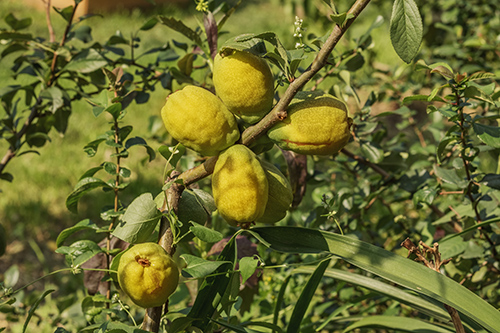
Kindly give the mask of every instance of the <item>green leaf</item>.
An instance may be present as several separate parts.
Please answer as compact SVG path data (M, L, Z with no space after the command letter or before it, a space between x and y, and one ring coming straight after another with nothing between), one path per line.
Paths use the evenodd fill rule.
M56 242L56 247L60 247L65 240L71 235L76 232L82 230L93 230L95 231L99 229L99 228L95 223L88 219L86 219L79 222L75 225L69 228L64 229L58 236Z
M274 308L273 319L273 325L277 325L279 318L280 311L282 308L286 290L292 274L288 274L285 279L281 285L280 288L278 295L276 299L276 303Z
M370 142L363 140L360 143L360 148L363 154L370 162L374 163L378 163L382 162L384 158L384 154L382 149L378 147L374 144Z
M316 269L310 277L308 281L304 287L294 308L289 322L288 324L287 333L297 333L300 331L301 323L318 286L321 281L322 277L330 262L330 260L324 260L318 265Z
M195 278L202 278L212 273L222 265L231 263L227 261L211 261L203 259L199 257L187 254L182 254L181 257L187 262L187 267L183 268L182 272L183 276Z
M258 56L261 56L267 53L265 45L262 38L258 38L256 34L243 34L230 39L225 42L220 49L218 53L224 53L228 50L235 50L249 52ZM273 32L269 34L274 34Z
M483 227L491 224L500 222L500 218L497 217L480 223L477 223L463 230L459 233L449 235L444 238L439 242L440 246L454 238L467 233L471 231L479 229ZM433 224L437 224L435 221ZM470 207L470 205L467 206Z
M439 326L417 319L398 316L376 315L363 318L347 327L343 332L349 332L355 329L364 328L383 329L388 329L397 331L418 333L419 332L448 333L455 332L452 328L449 329Z
M431 71L431 73L437 73L441 74L444 78L448 79L452 79L454 76L453 71L446 66L438 65L439 66L434 66Z
M75 186L75 188L71 194L67 197L66 202L66 206L71 212L76 213L77 211L77 207L79 199L86 193L91 190L101 187L102 188L111 188L111 186L106 182L100 179L92 177L87 177L80 180Z
M473 122L473 128L476 134L482 142L488 145L489 146L496 148L500 148L500 127L483 125L475 122L474 124Z
M61 8L53 7L56 12L62 16L65 21L69 23L71 20L73 10L74 6L66 6L68 7Z
M424 203L428 205L431 205L437 195L437 190L432 188L424 188L426 189L421 189L414 193L413 200L414 205L418 207L419 202L420 203Z
M127 209L120 222L112 233L112 235L132 244L142 243L148 240L151 236L156 227L156 226L162 215L162 213L158 210L151 193L145 193L134 199Z
M156 158L156 154L153 148L151 148L143 138L139 137L135 136L137 137L130 138L126 141L125 145L126 149L128 149L133 146L142 146L146 148L147 153L149 157L149 162L150 162Z
M82 73L89 73L97 70L107 65L108 63L106 59L99 53L95 49L91 48L90 49L86 49L77 54L62 70L69 71L76 71Z
M4 272L3 281L4 286L8 288L11 288L15 286L19 280L20 274L19 266L17 264L13 264Z
M422 40L423 32L422 20L417 6L413 0L395 0L393 7L390 24L390 35L392 44L396 52L403 61L410 63L417 53Z
M44 291L44 292L35 302L31 307L28 313L28 315L26 319L25 320L23 327L22 332L25 333L28 327L28 325L37 308L43 299L51 293L55 291L55 289L51 289Z
M16 30L15 31L24 29L28 27L32 24L32 19L30 17L18 20L12 13L9 13L4 19L6 23L10 26L12 30Z
M159 17L159 21L160 19L161 23L182 34L190 39L191 41L195 42L198 46L202 46L202 41L200 35L190 28L186 26L183 22L172 17L160 16Z
M56 249L56 253L64 254L69 265L74 266L78 266L84 263L89 260L97 254L103 252L103 251L98 244L90 240L82 240L76 242L69 246L63 246Z
M413 96L408 96L404 98L403 99L403 104L408 104L414 101L420 101L429 102L433 101L442 102L446 102L442 97L438 96L433 96L430 101L429 99L430 95L411 95Z
M362 269L421 294L427 296L436 301L448 304L475 321L486 329L493 332L500 331L500 314L495 308L465 287L449 278L418 263L368 243L350 237L319 230L295 227L274 227L256 227L247 231L256 237L266 246L277 251L289 253L318 253L325 252L333 254Z
M500 175L498 174L486 174L481 181L481 183L485 184L485 185L497 190L500 190Z
M201 240L208 243L215 243L221 240L222 240L223 236L220 232L217 231L198 224L194 224L189 228L192 233Z
M465 188L467 185L467 181L463 178L458 175L456 170L454 169L447 169L437 166L439 165L434 165L433 169L437 177L441 178L444 182L456 185L459 188Z
M486 79L491 79L496 78L496 75L492 73L486 72L476 72L468 77L468 81L472 81Z
M446 322L449 318L448 312L440 305L439 306L419 296L385 282L379 280L373 277L369 277L344 270L329 268L325 271L324 276L330 277L334 279L347 282L354 285L360 286L384 295L388 296L417 310L428 315ZM312 266L303 266L293 270L291 274L303 273L312 274L316 268Z
M122 109L122 104L119 102L115 103L113 103L104 109L104 111L105 111L112 115L115 120L116 120L120 117Z
M158 22L157 18L154 17L150 19L141 26L140 30L145 31L152 29Z
M5 31L0 31L0 40L4 40L23 41L28 41L33 40L33 38L31 34L27 33L9 32Z
M165 145L159 146L158 150L163 157L169 162L171 166L175 168L177 164L180 159L184 154L186 150L186 149L183 145L179 144L175 145L177 146L170 147Z
M12 182L14 178L12 174L5 172L0 174L0 179L10 182Z
M189 318L195 319L194 325L202 330L206 329L210 319L218 307L234 273L234 269L236 257L236 244L235 237L234 235L226 245L216 260L222 262L226 262L213 272L219 275L207 277L202 284L200 288L195 301L188 315Z
M260 262L258 258L251 256L253 257L244 257L240 259L239 264L239 268L242 280L240 284L244 284L255 272L258 266L259 262Z
M63 92L58 88L54 87L50 87L42 91L40 95L43 99L49 100L49 110L53 113L57 111L57 109L58 109L64 105Z

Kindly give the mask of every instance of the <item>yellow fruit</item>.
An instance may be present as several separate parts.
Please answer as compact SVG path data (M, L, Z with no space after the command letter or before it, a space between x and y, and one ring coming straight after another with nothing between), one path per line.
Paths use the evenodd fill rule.
M216 155L221 151L232 145L238 140L240 135L234 115L228 111L226 107L219 98L207 90L196 86L187 86L180 90L175 92L168 97L166 103L160 112L165 126L170 135L185 146L190 148L205 156L211 156Z
M255 123L271 110L273 104L274 88L274 84L273 75L266 61L260 57L247 52L233 50L221 55L217 54L214 60L213 79L213 83L217 94L231 112L240 117L245 121L249 123Z
M309 155L328 155L336 153L348 143L350 136L350 128L352 121L348 116L346 105L338 99L325 93L315 91L313 92L299 92L289 106L287 110L288 115L286 119L271 128L268 132L268 137L276 143L281 148L287 150L291 150L297 153Z
M265 172L256 156L250 149L243 145L234 145L229 148L220 154L215 166L212 178L212 190L215 203L220 215L231 225L235 226L239 225L244 226L257 220L264 214L265 208L268 198L268 182Z
M131 299L136 304L145 308L155 307L163 305L171 294L176 290L178 284L179 274L177 265L161 246L155 243L142 243L129 248L120 258L118 269L118 280L121 288Z
M260 162L266 173L268 184L268 199L263 216L257 220L257 222L269 224L276 223L284 218L293 201L293 194L291 186L287 178L282 174L280 170L271 163L265 160L261 159Z

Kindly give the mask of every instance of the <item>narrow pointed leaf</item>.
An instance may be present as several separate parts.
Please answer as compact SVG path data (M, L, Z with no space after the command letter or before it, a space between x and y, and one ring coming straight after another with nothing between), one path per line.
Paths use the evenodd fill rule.
M469 317L488 330L495 332L500 331L500 312L488 303L466 288L449 278L411 260L368 243L350 237L313 229L294 227L257 227L248 231L268 247L281 252L294 253L319 253L324 252L333 254L362 269L443 303L450 305L463 314Z
M381 329L383 328L393 330L400 332L416 332L414 333L422 332L445 333L452 333L454 330L431 324L418 319L394 316L377 315L379 316L370 316L362 319L352 324L342 332L349 332L358 328L370 328Z
M287 333L297 333L300 331L301 323L317 288L322 278L327 267L331 260L323 260L317 267L309 279L302 291L292 313L288 326Z

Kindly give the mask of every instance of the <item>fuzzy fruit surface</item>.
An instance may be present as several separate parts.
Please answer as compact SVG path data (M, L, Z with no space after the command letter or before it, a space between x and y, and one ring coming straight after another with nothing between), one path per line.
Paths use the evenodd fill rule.
M256 221L263 216L268 198L268 181L265 172L256 156L250 149L243 145L238 144L231 147L221 153L215 165L212 180L212 192L214 200L220 215L231 225L235 226Z
M291 205L293 200L293 195L292 188L288 180L275 165L265 160L260 159L261 164L265 171L268 182L268 199L263 216L256 221L258 222L268 224L273 224L283 219Z
M238 140L240 135L236 121L233 115L222 102L219 98L207 90L200 87L190 85L185 87L181 90L175 92L170 95L161 111L162 119L166 128L170 135L185 146L190 148L205 156L212 156L217 154L233 144Z
M258 121L271 110L273 104L274 88L274 82L273 75L267 62L263 59L248 52L234 50L222 56L218 53L214 59L213 80L214 86L217 94L231 112L240 117L245 121L249 123L255 123Z
M177 265L161 246L155 243L150 242L138 244L130 248L121 256L118 268L118 280L121 288L131 299L136 304L145 308L155 307L163 305L171 294L175 291L178 285L179 273Z
M287 150L291 150L297 153L309 155L330 155L336 153L346 145L350 138L350 128L352 121L348 116L346 105L338 99L328 94L317 91L312 92L298 92L287 109L288 114L286 119L271 128L268 132L268 137L276 143L281 148Z

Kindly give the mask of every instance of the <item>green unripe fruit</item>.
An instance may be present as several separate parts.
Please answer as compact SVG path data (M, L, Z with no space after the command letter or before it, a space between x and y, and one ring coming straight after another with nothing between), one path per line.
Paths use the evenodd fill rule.
M225 53L221 56L218 52L214 60L213 79L213 83L217 94L231 112L240 117L245 121L249 123L255 123L270 111L273 105L274 87L273 75L267 62L263 59L248 52L232 50Z
M190 148L205 156L211 156L216 155L221 151L232 145L238 140L240 135L236 121L233 114L228 111L226 107L219 98L207 90L200 87L190 85L170 95L161 111L161 115L165 126L170 135L185 146Z
M250 149L243 145L234 145L221 153L215 165L212 178L212 192L215 203L220 215L231 225L236 226L245 226L257 220L263 216L268 198L268 181L265 172L256 156Z
M175 291L178 285L179 273L177 265L161 246L155 243L149 242L135 245L127 250L120 258L118 269L118 280L121 288L131 299L136 304L142 307L147 308L161 306L167 301L169 296Z
M348 117L346 105L338 99L326 93L314 91L315 92L298 92L287 109L287 118L274 126L268 131L268 137L276 143L281 148L287 150L291 150L297 153L309 155L330 155L336 153L348 143L350 136L350 127L353 121Z
M290 184L288 180L275 165L269 162L261 159L260 162L266 173L268 184L268 199L263 216L256 222L271 224L278 222L284 218L293 201L293 192Z

